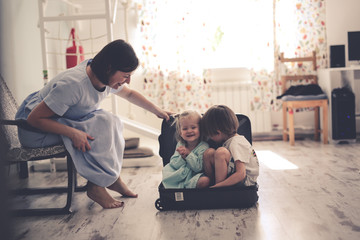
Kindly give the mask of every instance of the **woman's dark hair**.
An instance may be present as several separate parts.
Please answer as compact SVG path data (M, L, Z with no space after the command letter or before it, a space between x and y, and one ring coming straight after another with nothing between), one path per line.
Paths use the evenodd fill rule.
M229 136L236 134L239 124L238 120L234 112L228 107L224 105L214 105L206 111L201 120L202 133L203 133L205 137L210 137L216 135L218 130L225 134Z
M131 72L135 70L139 65L139 61L134 50L131 45L122 40L118 39L120 40L115 40L106 45L93 59L90 65L92 70L95 75L103 84L108 85L109 78L117 71L127 72Z

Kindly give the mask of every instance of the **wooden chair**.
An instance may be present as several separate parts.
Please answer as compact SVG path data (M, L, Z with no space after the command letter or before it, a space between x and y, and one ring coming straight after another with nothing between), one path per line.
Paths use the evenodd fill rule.
M74 192L87 190L85 186L77 187L77 175L70 155L66 150L64 145L59 145L41 148L26 148L21 146L18 139L17 127L27 128L31 128L26 121L13 120L18 107L16 102L5 82L0 75L0 136L1 164L14 164L16 163L20 165L20 177L25 178L27 177L27 162L53 158L56 157L67 157L67 171L68 179L67 186L61 187L33 188L19 189L12 192L16 195L42 194L57 193L67 193L66 203L64 207L52 208L20 209L14 209L14 215L22 216L39 215L45 215L64 214L71 213L70 209L72 198Z
M288 135L289 137L290 145L295 145L294 119L294 110L301 108L314 108L315 116L315 140L320 140L320 134L322 131L323 137L323 143L326 144L328 143L328 100L325 94L321 95L323 96L318 95L318 96L313 95L307 96L288 97L282 101L283 117L283 141L288 141ZM312 80L314 84L318 84L317 75L310 74L308 75L284 75L281 77L282 85L282 94L284 94L288 88L288 82L291 81L308 80ZM314 50L312 56L307 57L291 58L285 58L283 53L281 53L280 58L280 63L293 62L301 63L306 62L312 62L312 68L315 72L317 68L316 63L316 53ZM322 130L320 129L319 118L319 109L321 106L323 110L322 123ZM289 127L287 127L287 112L289 116Z

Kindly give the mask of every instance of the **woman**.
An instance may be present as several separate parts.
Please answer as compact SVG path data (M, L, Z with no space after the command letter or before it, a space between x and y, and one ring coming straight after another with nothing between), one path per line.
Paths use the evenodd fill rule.
M116 116L98 108L100 103L109 93L113 93L153 113L159 117L168 120L170 113L161 109L149 101L138 92L127 87L124 83L129 83L133 72L139 65L138 59L132 47L122 40L115 40L107 45L91 60L87 60L74 67L59 74L40 90L28 96L21 105L16 115L16 119L25 119L35 130L31 131L19 128L19 138L22 145L28 147L42 147L54 145L63 142L73 160L78 173L88 180L87 189L87 196L105 208L117 208L122 206L123 202L116 200L107 192L106 188L116 191L124 196L137 197L125 184L120 177L124 147L124 139L122 135L123 126L121 120Z

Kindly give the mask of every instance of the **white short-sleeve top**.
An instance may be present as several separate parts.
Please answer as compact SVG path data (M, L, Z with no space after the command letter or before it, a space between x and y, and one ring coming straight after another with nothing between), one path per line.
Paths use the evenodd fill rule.
M92 84L86 72L86 70L88 59L75 67L67 70L59 74L50 81L39 91L33 95L33 99L27 99L29 100L26 108L31 111L34 107L42 101L44 101L49 108L56 114L65 118L72 119L79 119L91 112L99 108L100 103L110 92L115 93L121 90L123 86L120 87L116 90L106 86L103 91L97 91Z

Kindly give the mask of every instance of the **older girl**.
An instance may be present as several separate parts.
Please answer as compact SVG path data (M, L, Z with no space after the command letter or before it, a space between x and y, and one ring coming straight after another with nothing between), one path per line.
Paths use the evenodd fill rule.
M245 186L255 185L259 174L259 163L255 152L251 145L244 136L237 134L237 130L239 126L238 120L234 112L228 107L224 105L215 105L206 111L202 119L202 126L204 135L222 146L216 149L208 148L204 154L204 167L205 173L211 180L212 187L223 187L236 185Z

